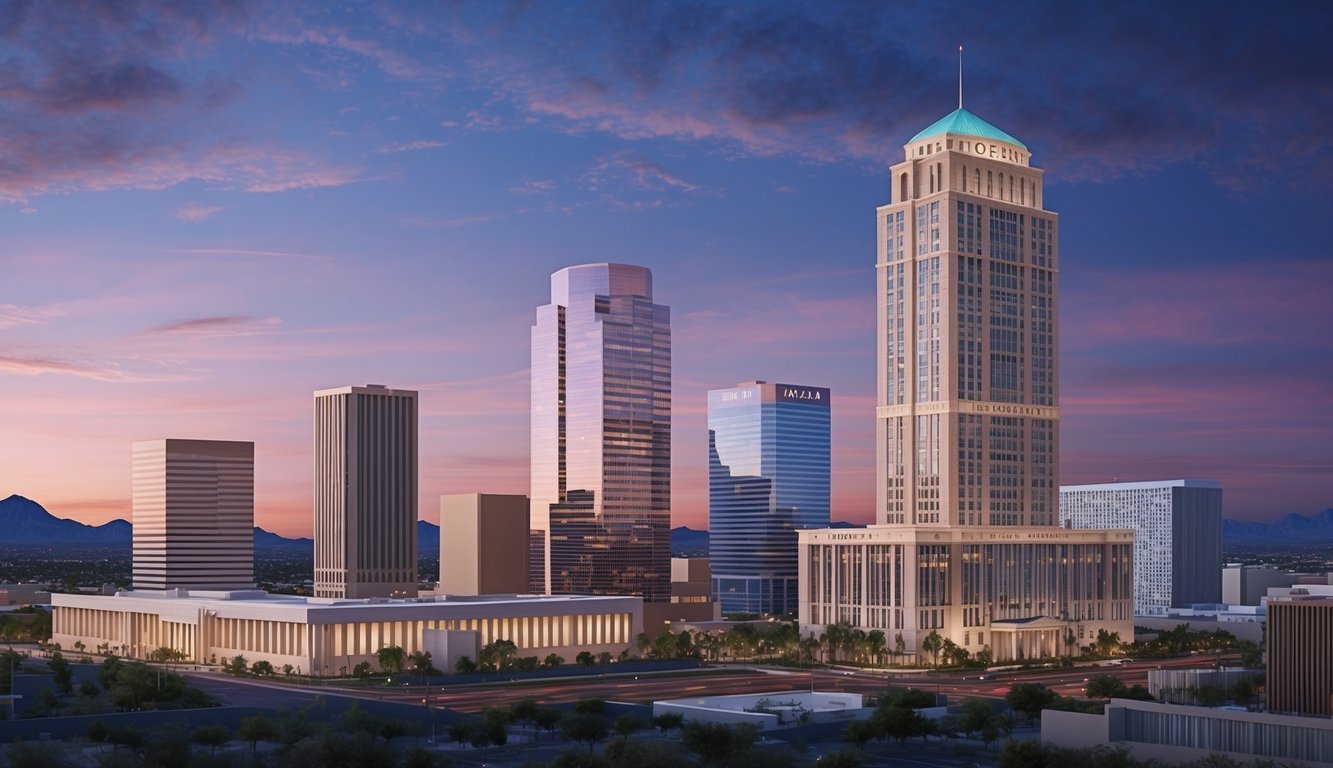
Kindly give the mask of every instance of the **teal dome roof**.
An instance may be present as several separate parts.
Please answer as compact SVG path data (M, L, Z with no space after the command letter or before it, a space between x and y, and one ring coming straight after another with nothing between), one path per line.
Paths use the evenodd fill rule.
M939 135L950 134L974 136L1009 143L1027 149L1025 144L961 107L931 125L914 136L909 143Z

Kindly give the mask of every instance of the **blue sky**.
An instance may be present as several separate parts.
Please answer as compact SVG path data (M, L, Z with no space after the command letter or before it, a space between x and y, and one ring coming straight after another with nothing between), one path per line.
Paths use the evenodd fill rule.
M966 106L1026 143L1046 173L1046 205L1061 214L1063 483L1204 476L1224 482L1227 516L1259 520L1333 505L1333 317L1326 195L1333 176L1333 59L1323 38L1333 14L1324 3L1011 3L991 8L959 3L59 3L0 2L0 493L31 495L59 514L95 522L129 515L129 442L166 436L256 440L259 524L291 535L310 531L310 393L317 388L371 382L422 390L422 516L433 520L441 492L526 492L528 331L554 269L586 261L623 261L653 268L658 301L674 308L674 522L699 527L706 521L704 392L754 378L830 386L834 396L834 518L865 522L873 518L874 207L888 201L887 170L912 135L956 106L956 47L966 45Z

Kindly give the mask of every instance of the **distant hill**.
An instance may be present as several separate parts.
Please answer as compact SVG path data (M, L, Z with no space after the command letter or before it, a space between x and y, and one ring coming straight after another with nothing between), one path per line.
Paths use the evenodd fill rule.
M705 530L695 530L685 526L670 529L670 549L673 557L707 557L709 548L709 532Z
M419 519L417 523L418 541L418 553L434 553L438 554L440 550L440 531L439 526Z
M129 547L131 543L131 523L117 519L98 526L91 526L74 520L58 518L51 514L36 502L19 495L12 495L0 501L0 529L3 533L0 542L8 546L41 545L100 545Z
M1224 519L1222 527L1224 545L1234 545L1258 543L1294 542L1311 543L1333 543L1333 507L1309 516L1293 513L1271 523L1246 522Z
M36 502L19 495L12 495L0 501L0 546L15 547L65 545L118 547L128 550L132 545L132 524L119 518L98 526L92 526L69 519L57 518ZM255 526L254 533L256 550L313 550L313 539L304 537L288 538ZM439 553L439 526L418 520L419 553Z

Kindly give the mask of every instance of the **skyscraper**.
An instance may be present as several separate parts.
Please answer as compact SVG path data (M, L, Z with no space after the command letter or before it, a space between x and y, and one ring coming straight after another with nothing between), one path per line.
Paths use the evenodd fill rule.
M1135 530L1134 568L1135 598L1134 614L1138 616L1165 616L1170 608L1197 603L1219 603L1222 598L1222 489L1215 480L1176 480L1067 486L1060 487L1060 524L1072 528L1126 528Z
M797 529L827 527L830 519L830 392L823 388L758 381L708 392L709 458L709 548L713 599L721 604L722 612L783 615L797 611Z
M254 504L254 446L251 442L163 439L133 443L133 582L135 589L168 589L237 590L253 588Z
M1103 630L1132 637L1132 531L1065 531L1057 527L1058 428L1057 217L1043 208L1042 172L1032 166L1026 145L961 107L914 136L905 147L905 160L891 167L892 202L877 210L877 430L878 460L876 525L861 531L801 531L801 624L815 628L839 621L881 631L909 652L923 650L932 634L972 653L989 652L995 659L1065 655Z
M670 308L653 302L651 271L643 267L602 263L568 267L551 275L551 303L538 308L532 333L531 440L531 517L534 562L539 563L543 581L533 589L558 593L641 595L646 601L667 602L670 596Z
M416 596L418 589L417 542L418 443L417 392L391 389L379 385L322 390L314 393L315 597L351 598Z

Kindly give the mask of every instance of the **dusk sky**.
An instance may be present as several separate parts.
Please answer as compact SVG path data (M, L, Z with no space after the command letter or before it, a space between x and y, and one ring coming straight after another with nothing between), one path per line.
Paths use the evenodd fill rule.
M874 207L888 202L888 170L913 134L957 107L957 45L966 46L965 106L1025 143L1046 175L1046 206L1061 216L1062 484L1197 477L1223 482L1226 517L1261 520L1333 507L1333 73L1333 3L572 2L380 3L0 3L0 497L17 492L85 523L130 516L130 443L167 436L256 442L256 524L286 535L311 535L312 391L375 382L421 391L421 517L436 522L442 492L527 493L529 330L555 270L580 262L615 261L649 266L673 321L673 525L707 526L705 391L759 378L833 389L833 519L871 523L874 503Z

